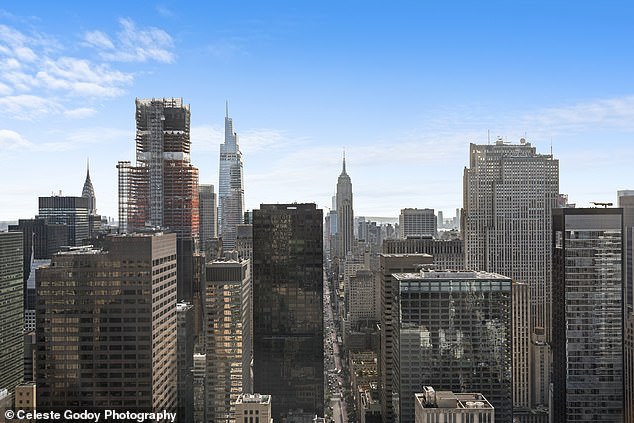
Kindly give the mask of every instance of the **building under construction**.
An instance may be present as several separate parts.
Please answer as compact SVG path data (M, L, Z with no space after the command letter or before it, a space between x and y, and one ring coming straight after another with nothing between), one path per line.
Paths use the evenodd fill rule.
M191 302L195 291L199 291L196 286L201 276L202 268L198 246L199 230L199 218L198 169L190 163L190 106L183 104L182 98L163 98L161 99L136 99L136 167L129 161L118 161L119 219L119 233L130 233L150 227L159 227L177 233L177 292L178 300Z
M190 161L190 107L184 104L182 98L165 98L161 99L136 99L136 167L128 161L121 161L117 164L119 179L119 222L120 232L132 232L145 226L168 228L177 233L178 237L198 237L199 225L198 170Z

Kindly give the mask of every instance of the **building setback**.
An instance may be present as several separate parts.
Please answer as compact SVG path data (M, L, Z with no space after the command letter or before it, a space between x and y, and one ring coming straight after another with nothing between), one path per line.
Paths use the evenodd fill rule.
M259 210L253 210L253 239L254 305L253 309L254 335L254 391L270 394L272 398L272 416L275 421L281 421L282 415L297 409L320 416L324 416L323 278L323 217L321 209L317 209L315 204L262 204Z
M37 343L36 373L38 410L86 410L123 409L132 411L177 410L176 234L152 233L110 236L102 240L102 250L89 247L74 248L53 256L50 266L37 269L36 339Z
M553 210L553 340L552 344L553 362L553 401L551 418L557 422L591 421L596 422L623 422L624 403L623 320L624 307L623 294L623 214L621 208L565 208Z

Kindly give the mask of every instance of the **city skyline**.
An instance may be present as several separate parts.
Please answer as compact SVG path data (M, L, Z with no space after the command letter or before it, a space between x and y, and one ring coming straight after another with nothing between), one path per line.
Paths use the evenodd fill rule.
M593 201L616 201L616 190L628 189L628 162L634 154L630 141L634 132L634 87L630 77L633 63L626 54L634 38L630 22L634 6L623 2L561 6L543 2L470 4L388 5L359 3L307 5L279 2L263 5L248 2L241 8L227 5L131 4L61 4L36 3L3 5L0 9L0 60L5 69L0 77L0 147L4 153L0 159L1 222L33 217L37 212L37 198L61 191L64 195L81 196L87 158L100 214L117 218L117 159L133 157L135 98L182 97L192 112L192 165L200 169L200 184L218 184L218 146L222 143L225 100L239 133L244 158L245 206L250 211L265 203L310 201L327 210L334 194L333 176L340 173L342 149L346 150L347 170L355 182L355 215L397 217L401 208L433 208L450 218L462 204L462 172L468 164L469 143L494 143L498 136L516 144L523 136L543 154L553 153L560 162L560 191L582 207Z

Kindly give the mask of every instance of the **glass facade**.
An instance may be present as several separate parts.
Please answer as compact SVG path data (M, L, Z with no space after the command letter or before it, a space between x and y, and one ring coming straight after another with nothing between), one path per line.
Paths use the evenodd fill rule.
M414 421L415 395L424 386L433 386L439 390L452 390L456 392L480 392L487 397L495 409L496 420L507 422L512 420L512 357L511 297L512 283L511 278L484 272L446 272L424 271L418 273L394 274L399 284L398 310L394 315L399 316L394 335L395 380L399 387L400 422Z
M555 209L553 216L553 408L554 421L569 422L585 421L602 422L620 422L623 417L623 272L622 209L571 209Z
M317 209L315 204L262 204L260 210L253 210L253 269L254 381L254 391L272 395L272 416L275 421L282 421L281 416L291 410L299 409L322 416L324 411L323 282L323 218L321 209Z

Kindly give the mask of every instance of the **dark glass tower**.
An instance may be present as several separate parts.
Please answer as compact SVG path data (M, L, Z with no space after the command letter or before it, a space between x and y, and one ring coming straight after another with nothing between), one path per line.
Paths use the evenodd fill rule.
M398 284L394 325L394 381L398 388L401 422L414 422L414 395L425 386L433 386L439 389L460 392L481 392L495 408L496 421L512 422L512 354L511 298L512 282L510 278L493 273L468 271L432 271L413 273L398 273L393 275Z
M553 360L553 398L552 417L555 422L591 421L596 422L623 422L624 396L623 373L624 369L623 356L623 214L620 208L553 209L553 340L552 344Z
M259 210L253 210L253 254L254 290L253 294L254 354L254 392L270 394L272 398L272 416L275 421L282 421L281 416L291 410L300 408L323 417L324 393L323 317L323 265L322 210L316 208L316 204L262 204Z

